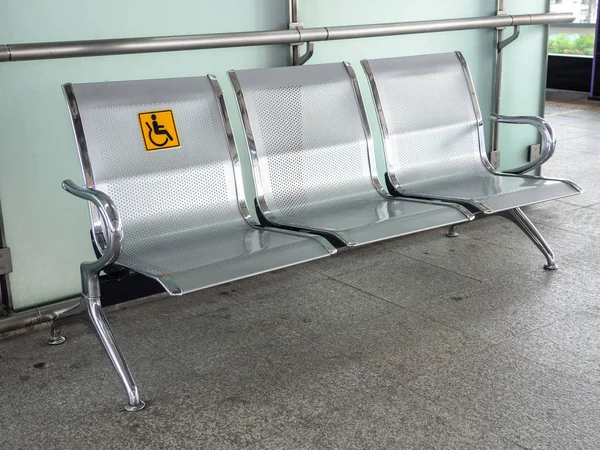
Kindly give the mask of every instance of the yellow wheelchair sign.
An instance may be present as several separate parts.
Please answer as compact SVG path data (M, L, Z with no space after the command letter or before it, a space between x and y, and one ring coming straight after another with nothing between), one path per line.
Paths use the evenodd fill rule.
M179 147L180 143L172 110L163 110L159 111L143 112L138 114L141 130L146 151L151 151Z

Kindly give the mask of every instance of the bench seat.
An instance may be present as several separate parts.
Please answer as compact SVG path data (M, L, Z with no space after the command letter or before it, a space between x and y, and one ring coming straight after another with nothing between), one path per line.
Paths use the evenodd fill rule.
M524 176L514 176L507 174L497 176L489 172L476 176L471 175L466 178L461 174L453 174L433 180L419 181L404 184L399 191L402 195L438 199L471 203L478 203L486 213L499 212L553 199L557 199L579 194L581 191L566 181Z
M377 191L373 190L355 195L350 195L342 200L338 199L335 203L309 204L298 210L273 213L270 218L274 225L285 225L305 229L331 230L343 237L349 245L360 245L466 221L466 216L460 209L432 204L398 200L391 200L383 198Z
M557 140L550 124L540 117L490 115L490 119L499 123L534 126L541 135L540 155L524 165L501 172L492 165L488 157L484 132L484 121L468 66L461 52L448 53L367 60L361 61L369 81L383 139L386 164L386 181L391 192L400 197L424 198L459 203L469 208L479 218L496 213L514 222L530 239L546 258L545 270L557 270L554 253L534 225L521 210L523 206L579 194L583 190L571 181L540 177L526 174L536 170L554 154ZM454 237L458 235L455 225L449 229L447 236Z
M125 241L124 247L117 261L118 264L155 279L172 295L178 295L293 265L303 261L307 261L329 256L329 251L316 239L288 234L277 231L259 230L243 224L224 228L214 229L207 233L205 229L165 236L161 238L138 243L132 247Z

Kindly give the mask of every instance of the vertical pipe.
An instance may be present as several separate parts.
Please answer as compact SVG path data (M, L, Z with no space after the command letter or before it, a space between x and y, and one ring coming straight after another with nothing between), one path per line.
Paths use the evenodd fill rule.
M499 47L500 42L502 42L504 32L503 29L498 29L496 43L495 73L493 89L492 113L496 114L500 113L501 90L502 74L502 51ZM491 151L498 151L498 131L499 125L495 120L492 125L492 146ZM504 11L504 0L497 0L497 15Z
M298 12L299 4L299 0L289 0L289 14L290 22L297 22L299 19Z
M291 25L299 22L299 0L289 0L289 18L290 26L289 24L290 29L296 28L296 25ZM299 59L299 55L300 45L290 45L290 62L292 66L296 65Z

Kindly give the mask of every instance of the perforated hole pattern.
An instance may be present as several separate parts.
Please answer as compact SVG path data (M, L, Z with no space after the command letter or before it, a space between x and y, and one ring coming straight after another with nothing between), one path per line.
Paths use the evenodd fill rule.
M252 124L254 135L258 135L257 143L263 145L258 150L260 155L266 157L268 173L262 174L267 200L274 215L284 217L288 221L297 221L312 216L321 216L366 193L371 197L374 190L370 177L365 136L352 84L344 67L340 64L330 82L298 84L286 86L268 86L266 82L258 89L244 88L244 95L251 99L257 119ZM354 218L348 217L349 225Z

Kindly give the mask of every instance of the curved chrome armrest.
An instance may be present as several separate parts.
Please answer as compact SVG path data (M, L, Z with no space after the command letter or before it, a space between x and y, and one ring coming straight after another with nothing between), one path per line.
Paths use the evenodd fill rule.
M88 297L97 297L100 295L98 283L93 282L92 278L97 278L99 273L102 269L116 261L122 249L123 241L123 232L121 220L115 205L108 195L100 191L83 187L78 185L71 180L65 180L62 184L63 189L72 194L83 199L87 200L95 205L106 229L106 247L103 251L102 255L98 260L90 262L83 262L81 265L83 294Z
M512 169L503 171L504 173L517 174L522 174L537 168L550 159L554 153L556 146L556 139L554 131L551 125L545 120L536 116L506 116L495 114L491 114L490 119L500 123L515 124L525 124L533 126L538 130L542 138L541 151L539 157L522 166Z

